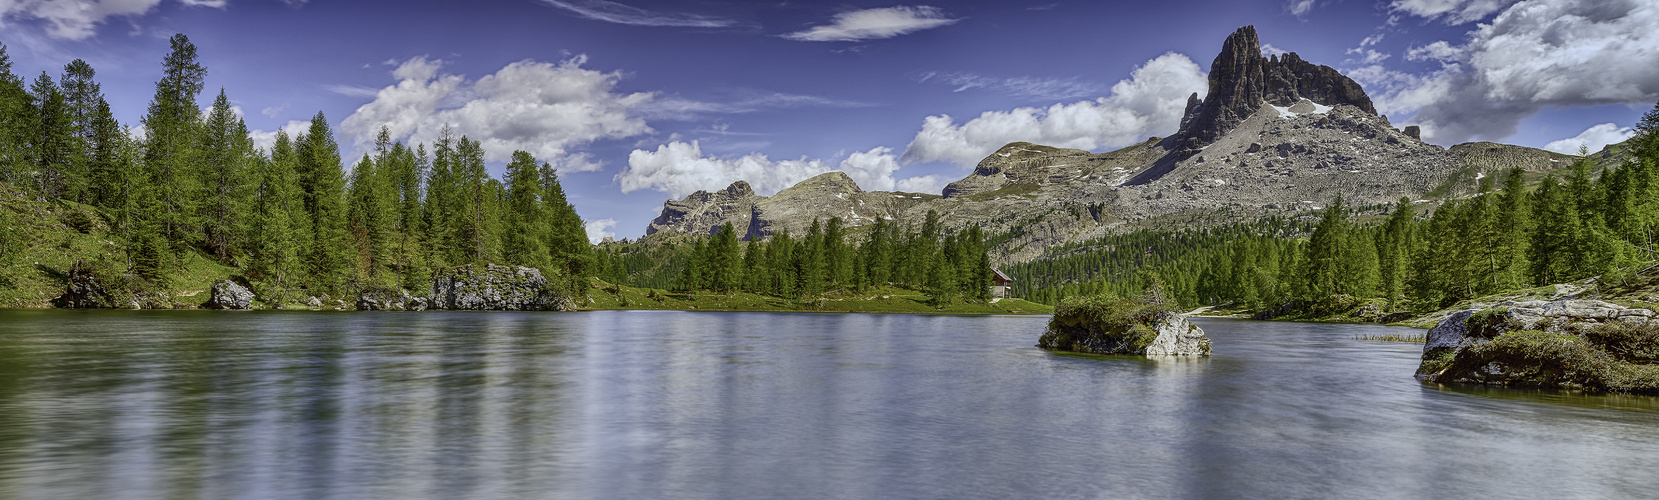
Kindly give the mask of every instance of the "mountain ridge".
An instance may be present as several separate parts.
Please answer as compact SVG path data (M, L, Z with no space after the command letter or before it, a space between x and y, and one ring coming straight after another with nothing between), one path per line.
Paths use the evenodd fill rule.
M1406 196L1416 199L1472 194L1479 180L1517 166L1534 173L1550 172L1571 162L1568 156L1526 147L1477 142L1444 148L1422 142L1415 127L1397 128L1378 112L1360 85L1331 67L1306 62L1294 53L1263 57L1255 29L1245 25L1226 38L1210 73L1207 97L1190 96L1177 132L1100 154L1023 142L1011 142L984 158L967 176L946 186L941 195L858 190L856 197L887 202L881 210L868 210L862 218L846 198L806 187L786 197L753 197L747 215L733 207L716 209L694 194L681 201L669 200L648 233L659 233L696 211L695 224L678 233L706 233L729 221L746 228L745 238L763 238L781 228L804 228L815 218L841 217L850 229L874 222L873 216L920 221L929 210L938 212L945 227L981 226L987 233L1008 235L994 251L1003 262L1033 259L1047 247L1147 225L1219 225L1269 215L1305 216L1340 195L1352 206L1382 206ZM795 187L828 185L810 178Z

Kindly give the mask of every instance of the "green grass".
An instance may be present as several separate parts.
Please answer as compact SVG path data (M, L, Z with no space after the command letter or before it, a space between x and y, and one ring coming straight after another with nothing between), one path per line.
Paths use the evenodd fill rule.
M743 292L722 293L710 292L680 292L616 285L594 278L590 282L586 300L578 298L579 310L687 310L710 311L791 311L814 312L963 314L1051 314L1053 307L1018 299L1004 299L993 302L958 301L939 308L929 305L927 295L919 291L898 287L876 287L860 292L832 292L813 300L796 300Z
M1355 336L1355 340L1398 342L1422 344L1426 342L1426 334L1418 335L1400 335L1396 334L1380 335L1368 335Z

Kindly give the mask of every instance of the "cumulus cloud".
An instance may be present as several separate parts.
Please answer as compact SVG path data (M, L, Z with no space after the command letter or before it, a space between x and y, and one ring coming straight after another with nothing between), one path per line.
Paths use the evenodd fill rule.
M616 219L607 218L589 221L585 225L586 233L591 243L597 244L607 238L615 238L616 234L613 230L617 224Z
M1021 77L996 78L970 73L950 73L928 72L923 74L917 79L921 83L941 83L954 87L953 92L960 92L979 89L1001 92L1020 97L1043 99L1070 99L1101 94L1104 90L1103 86L1090 82L1080 82L1075 79L1065 79Z
M112 17L133 17L145 15L160 4L163 0L107 0L97 1L75 0L0 0L0 28L7 21L27 20L43 22L47 35L53 38L73 40L83 40L95 34L98 27ZM224 8L226 4L225 0L176 0L179 4L196 7Z
M1438 19L1450 25L1456 25L1479 21L1514 4L1517 0L1395 0L1389 5L1392 11L1430 19Z
M1008 142L1026 141L1050 146L1091 150L1129 145L1150 135L1172 133L1177 129L1188 96L1195 92L1203 95L1207 87L1206 77L1190 59L1181 54L1166 53L1135 69L1130 78L1113 85L1111 96L1065 104L1055 104L1047 108L1022 107L1007 111L990 111L959 125L948 114L925 117L922 129L908 145L901 158L904 163L942 161L970 167Z
M1462 48L1453 46L1445 41L1437 41L1427 45L1418 47L1412 47L1407 50L1406 59L1412 61L1425 61L1429 60L1450 61L1455 61L1462 58Z
M267 131L255 129L250 131L249 135L252 142L255 147L270 152L275 143L277 134L277 130ZM308 131L310 126L310 120L292 120L282 126L278 127L279 130L286 131L290 138L295 138L300 134Z
M629 156L628 165L616 178L624 194L645 188L664 192L677 199L697 191L722 189L739 180L747 181L760 195L771 195L802 180L827 172L838 170L844 172L864 190L885 190L921 188L936 189L941 185L937 176L929 176L895 179L894 174L900 167L890 147L879 147L849 155L837 164L822 159L772 160L763 154L755 153L735 158L724 158L703 155L698 141L686 142L675 141L660 146L655 150L634 150Z
M1634 130L1629 127L1620 128L1615 123L1604 123L1590 127L1575 137L1550 142L1543 149L1565 154L1577 155L1581 146L1592 152L1598 151L1607 145L1622 142L1634 136Z
M655 12L615 2L603 0L540 0L545 4L571 12L583 18L626 25L675 27L718 28L733 26L737 23L730 19L692 14Z
M1428 74L1406 74L1374 65L1349 72L1372 92L1381 113L1416 115L1411 119L1423 126L1424 138L1443 145L1479 138L1501 139L1514 134L1520 121L1547 106L1581 106L1615 104L1647 105L1659 98L1659 29L1659 4L1629 0L1528 0L1515 3L1487 23L1476 26L1463 46L1439 42L1413 50L1407 57L1440 59L1443 67ZM1464 10L1474 4L1459 2Z
M896 6L892 7L866 9L840 13L834 16L832 24L815 26L802 31L785 34L784 38L800 41L857 41L889 38L914 32L953 24L961 19L947 18L941 9L928 6Z
M482 142L488 161L506 161L514 150L523 150L566 171L597 171L602 165L572 149L600 140L631 137L653 132L638 110L654 100L654 93L616 93L615 86L622 76L583 68L588 58L579 55L556 64L528 60L511 63L495 73L468 82L464 77L441 73L442 62L418 56L402 63L392 72L398 83L378 90L373 99L341 122L340 131L362 150L372 144L382 126L388 127L391 137L429 144L436 142L447 125L457 134Z

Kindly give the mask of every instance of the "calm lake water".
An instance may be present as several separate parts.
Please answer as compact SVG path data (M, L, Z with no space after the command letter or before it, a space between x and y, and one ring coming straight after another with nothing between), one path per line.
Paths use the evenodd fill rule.
M1033 347L1047 317L657 312L513 313L300 313L0 311L0 498L1355 498L1651 498L1659 484L1659 407L1652 398L1571 396L1515 391L1452 390L1423 386L1411 379L1421 346L1354 338L1416 329L1198 319L1213 341L1215 356L1196 360L1060 356Z

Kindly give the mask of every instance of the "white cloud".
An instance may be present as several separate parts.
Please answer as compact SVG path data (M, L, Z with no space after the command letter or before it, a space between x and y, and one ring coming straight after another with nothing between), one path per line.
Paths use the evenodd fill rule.
M838 170L844 172L865 190L922 189L941 185L935 175L895 180L894 174L900 167L890 148L877 147L865 152L855 152L836 164L821 159L771 160L764 154L754 153L736 158L723 158L704 155L698 142L676 142L660 145L655 151L635 150L629 155L628 166L616 176L623 194L643 189L662 191L677 199L697 191L722 189L739 180L747 181L757 193L769 196L800 181L826 172Z
M267 131L254 129L250 131L249 136L254 146L268 152L271 151L276 139L277 131ZM299 134L307 132L310 127L310 120L292 120L278 129L286 131L290 138L296 138Z
M0 28L8 20L30 20L43 22L47 36L60 39L83 40L94 35L98 27L112 17L133 17L145 15L160 4L163 0L104 0L98 1L76 0L0 0ZM226 0L177 0L182 5L200 7L223 8Z
M1515 134L1520 121L1547 106L1581 106L1615 104L1649 105L1659 98L1659 29L1659 4L1626 0L1527 0L1510 5L1487 24L1480 24L1469 33L1468 42L1458 47L1441 41L1411 51L1407 57L1442 60L1441 69L1425 74L1406 74L1375 66L1349 71L1372 93L1380 112L1398 115L1416 113L1412 120L1423 126L1424 138L1443 145L1479 138L1498 140ZM1453 1L1462 13L1476 4Z
M324 89L332 93L352 97L356 97L371 98L377 96L379 89L370 87L351 85L323 85Z
M1549 142L1543 149L1565 154L1577 155L1581 145L1591 152L1598 151L1607 145L1622 142L1634 136L1634 130L1629 127L1621 128L1613 123L1604 123L1590 127L1575 137Z
M430 145L438 139L444 126L453 127L454 133L482 142L488 161L506 161L514 150L523 150L567 172L597 170L602 166L590 157L571 150L599 140L625 138L653 132L639 112L656 97L651 93L618 93L613 90L622 75L583 68L587 57L579 55L556 64L527 60L509 64L497 72L470 82L458 75L441 74L442 62L416 57L402 63L392 73L400 81L377 91L374 100L362 106L339 124L342 135L352 139L360 150L367 150L384 124L392 137Z
M800 41L859 41L873 39L883 39L952 24L960 20L948 18L941 9L928 6L896 6L845 12L835 15L832 24L811 27L802 31L785 34L784 38Z
M1290 0L1287 4L1286 9L1293 15L1298 16L1302 16L1310 12L1315 5L1315 0Z
M1104 93L1104 87L1092 82L1079 82L1074 78L1066 79L1023 77L995 78L969 73L948 73L928 72L921 75L917 80L922 83L935 82L943 83L954 87L953 92L962 92L970 90L981 89L1003 92L1015 96L1050 100L1057 99L1071 99Z
M783 109L809 107L853 108L874 106L869 103L843 100L817 96L748 90L735 92L731 99L720 101L698 101L673 97L657 98L639 107L639 111L644 117L680 120L693 120L701 115L714 114L739 114L771 109Z
M282 103L284 104L263 108L260 113L271 118L275 118L290 105L288 103Z
M1444 41L1437 41L1425 46L1408 48L1406 59L1412 61L1438 60L1443 61L1455 61L1462 58L1463 52L1462 47L1455 47Z
M1270 44L1264 43L1261 47L1261 52L1264 57L1282 55L1290 52L1289 51L1276 47Z
M613 230L618 223L615 219L608 218L589 221L585 224L586 232L591 244L597 244L607 238L615 238L616 234Z
M588 19L627 25L706 28L717 28L733 26L736 22L729 19L692 14L654 12L623 4L604 0L540 0L545 4L571 12Z
M1194 92L1205 93L1208 81L1197 65L1184 55L1168 52L1135 69L1130 78L1113 85L1111 96L1066 104L1055 104L1045 109L1026 107L1005 111L989 111L958 126L949 115L928 116L924 121L922 129L906 148L901 159L904 163L944 161L970 167L1008 142L1025 141L1052 146L1092 150L1129 145L1150 135L1173 133L1178 127L1188 96Z
M1479 21L1494 13L1498 12L1516 2L1516 0L1394 0L1390 5L1391 10L1429 19L1440 19L1450 25L1456 25Z

